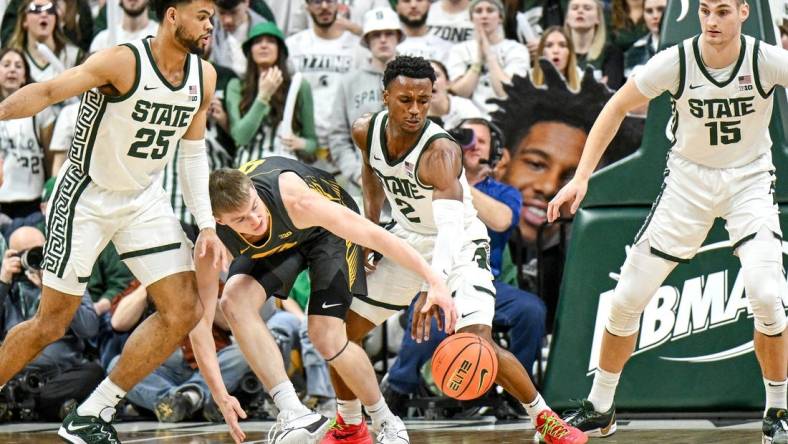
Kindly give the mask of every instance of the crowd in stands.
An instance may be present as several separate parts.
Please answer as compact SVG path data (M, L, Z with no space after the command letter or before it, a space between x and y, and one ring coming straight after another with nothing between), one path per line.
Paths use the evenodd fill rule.
M213 37L203 57L215 66L218 76L215 98L209 110L206 137L210 168L239 167L249 161L273 155L295 158L333 173L350 194L361 200L361 158L351 138L351 126L358 117L383 110L382 79L385 66L399 54L429 59L437 75L429 115L453 134L463 148L465 170L481 220L487 225L491 241L490 257L497 289L495 328L508 336L507 345L529 371L534 369L555 314L562 258L559 226L545 226L547 201L571 178L594 119L612 94L660 49L660 25L668 0L216 0ZM82 401L113 367L130 331L156 309L110 243L97 260L80 307L64 337L49 346L0 393L0 422L21 419L60 420L71 406ZM46 206L72 141L79 114L79 96L43 111L34 117L0 122L0 342L13 326L36 315L41 291L41 248L47 239ZM103 49L156 34L158 26L147 0L8 0L0 14L0 101L30 83L48 80ZM308 275L300 276L288 300L268 302L260 313L281 349L290 372L310 406L333 415L334 397L326 364L308 340L305 312L309 291ZM138 413L155 415L160 421L175 422L191 418L222 421L187 341L162 366L128 393L128 401ZM419 393L419 373L442 336L417 344L399 328L399 335L388 330L389 345L382 359L402 353L379 368L388 368L386 397L399 399ZM253 392L255 381L218 307L213 330L222 374L228 390ZM198 230L182 199L174 159L160 179L187 234L195 239ZM639 145L644 116L629 118L606 164L625 156ZM783 47L788 47L788 20L778 27ZM404 325L412 315L403 312L391 325Z

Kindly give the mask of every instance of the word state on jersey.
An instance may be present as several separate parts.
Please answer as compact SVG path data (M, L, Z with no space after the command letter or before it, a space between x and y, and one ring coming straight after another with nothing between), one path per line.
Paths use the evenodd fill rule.
M388 113L384 111L374 115L371 119L367 150L370 166L383 185L383 190L392 209L392 217L396 223L389 231L405 241L420 253L427 261L431 260L438 232L433 213L433 187L419 181L419 164L423 152L437 140L450 137L440 126L428 121L416 143L398 159L391 159L386 145L385 130L388 120ZM454 296L455 303L459 314L457 329L470 325L491 325L494 309L494 291L489 263L489 240L485 225L478 219L465 174L461 173L458 178L463 191L463 239L454 239L462 245L454 256L450 269L445 271L447 275L447 283ZM369 298L354 298L350 309L376 324L380 324L397 311L408 306L413 298L422 288L423 281L421 277L384 257L378 263L375 271L367 279Z
M181 83L175 86L166 79L156 65L148 38L125 44L135 56L134 81L129 91L119 96L106 95L95 89L86 92L81 101L75 128L75 135L66 162L60 172L49 216L50 239L47 243L44 267L49 273L44 276L45 284L57 290L72 294L81 294L96 258L109 240L114 243L121 257L140 281L148 285L168 275L193 269L189 244L160 183L161 173L173 157L178 144L190 125L203 97L202 63L197 55L186 55Z

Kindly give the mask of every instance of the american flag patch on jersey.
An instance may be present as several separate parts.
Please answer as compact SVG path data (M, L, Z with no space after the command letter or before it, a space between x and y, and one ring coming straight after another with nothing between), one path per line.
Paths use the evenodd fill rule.
M190 85L189 87L190 101L192 101L193 102L198 100L197 90L197 86L195 85Z
M406 161L404 163L404 167L407 175L412 178L413 176L414 168L414 164L410 162Z
M738 87L739 91L749 91L753 89L752 76L750 75L742 75L738 76Z

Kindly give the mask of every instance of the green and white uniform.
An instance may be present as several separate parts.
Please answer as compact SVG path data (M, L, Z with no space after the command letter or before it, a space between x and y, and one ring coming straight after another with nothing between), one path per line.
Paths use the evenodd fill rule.
M775 175L770 152L772 144L769 132L773 101L772 94L774 87L788 85L788 52L746 36L742 36L740 56L731 66L713 70L702 63L699 35L655 55L635 77L636 86L646 97L653 98L667 91L672 95L673 115L665 132L673 144L669 157L663 189L636 241L648 240L653 253L674 261L685 261L692 258L706 236L715 218L724 218L734 247L753 237L764 226L777 236L781 236L777 207L773 198Z
M395 225L390 229L391 233L404 240L418 251L427 261L431 260L438 230L433 217L433 188L423 183L417 178L421 156L436 139L451 138L439 125L428 121L415 145L399 159L391 159L385 140L385 130L389 112L384 111L374 115L369 124L367 151L370 165L383 186ZM464 239L456 239L462 246L457 256L453 258L447 284L453 293L459 315L457 329L474 324L491 325L494 312L494 291L489 263L489 239L485 225L481 222L473 205L470 188L463 170L458 177L463 190L463 203ZM384 257L379 261L375 272L367 277L368 297L355 297L350 309L377 325L403 308L407 308L413 298L421 289L423 282L421 276L402 267L389 258Z
M48 211L47 225L49 236L46 243L44 284L62 292L78 295L82 294L96 258L109 241L113 241L122 259L143 285L149 285L169 275L193 269L190 247L161 183L162 171L173 156L180 140L187 130L202 101L202 66L198 56L190 54L186 59L181 85L171 85L159 71L153 59L148 39L125 44L135 55L135 80L130 90L122 96L108 96L95 89L86 92L81 101L74 137L67 159L60 172Z

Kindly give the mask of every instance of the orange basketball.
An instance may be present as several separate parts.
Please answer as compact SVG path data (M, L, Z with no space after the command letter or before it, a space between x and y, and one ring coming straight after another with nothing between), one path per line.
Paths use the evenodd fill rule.
M486 341L477 335L469 333L459 333L448 337L441 342L432 357L432 375L435 383L443 393L450 397L460 400L471 400L479 397L488 391L493 384L497 374L498 362L493 347Z

